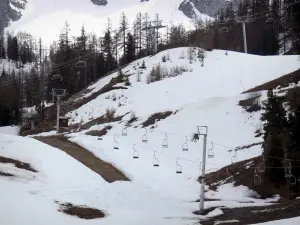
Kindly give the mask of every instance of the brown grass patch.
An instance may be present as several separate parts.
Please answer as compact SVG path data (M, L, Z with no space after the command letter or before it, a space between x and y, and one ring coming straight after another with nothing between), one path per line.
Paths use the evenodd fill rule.
M38 172L37 170L33 169L29 163L25 163L18 160L13 159L0 156L0 163L4 163L6 164L10 163L16 165L14 166L20 169L22 169L33 172Z
M263 84L250 89L242 93L247 93L256 91L260 91L274 89L278 87L278 86L282 87L286 87L291 83L298 83L300 80L300 69L296 71L278 78Z
M106 135L108 131L108 130L112 129L112 126L107 126L105 127L101 130L95 130L89 131L85 133L87 135L96 136L100 137Z
M216 221L219 221L219 224L234 225L254 224L267 222L271 221L291 218L300 216L300 212L299 209L300 205L300 201L298 198L297 200L287 201L272 205L263 206L247 207L233 208L219 207L223 212L224 214L201 221L201 224L206 225L212 225L216 224ZM232 220L236 220L235 222ZM290 223L285 223L288 224Z
M143 128L147 127L151 125L153 125L157 122L170 116L174 112L170 111L165 111L167 112L161 112L152 114L146 121L142 123Z
M247 145L236 147L236 148L232 150L233 149L229 150L229 152L242 150L247 149L248 149L254 146L260 145L264 142L259 142L255 143Z
M14 177L14 175L10 174L11 173L1 172L0 170L0 176L7 177Z
M87 206L81 206L74 205L70 203L63 203L65 204L60 204L60 207L58 211L73 216L79 217L79 218L88 220L93 219L101 218L105 217L105 214L100 210L95 208L91 208Z
M256 157L251 159L246 160L226 166L215 172L206 175L206 183L211 190L215 190L222 184L234 182L234 186L242 185L246 186L250 189L255 191L259 194L262 199L268 198L278 194L283 198L289 199L290 198L288 190L286 185L282 186L278 188L275 188L274 185L264 178L264 173L260 174L261 178L261 184L254 184L254 170L259 164L261 157ZM229 173L228 175L227 170Z

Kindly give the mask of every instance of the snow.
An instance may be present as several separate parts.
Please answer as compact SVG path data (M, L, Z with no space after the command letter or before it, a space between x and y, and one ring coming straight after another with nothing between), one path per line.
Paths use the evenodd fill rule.
M14 63L14 62L7 59L0 59L0 68L1 74L3 70L9 73L11 73L14 69L16 72L21 71L28 71L26 72L30 71L30 70L33 66L33 64L26 64L25 63L24 68L17 68L16 63Z
M7 29L18 31L26 31L38 38L41 37L44 43L48 44L57 38L66 20L70 25L71 35L79 35L83 24L88 32L94 32L99 35L103 33L107 21L107 17L109 17L114 27L118 27L120 16L122 12L125 12L128 18L128 23L131 25L136 16L139 12L143 13L148 12L150 19L155 19L156 13L158 13L160 17L166 23L170 23L171 20L174 24L178 23L189 24L189 20L182 12L178 10L180 4L183 0L153 0L146 2L141 2L138 0L125 0L121 1L117 0L110 0L106 6L99 6L92 4L91 0L80 1L66 0L62 1L58 0L29 0L23 13L23 17L18 22L12 22L12 26ZM41 33L41 28L46 27L48 28L43 30ZM203 15L203 19L208 17Z
M104 114L107 108L115 107L117 116L129 113L120 121L94 126L80 132L64 134L71 141L84 147L103 160L109 162L122 171L130 178L131 182L116 182L109 184L96 174L64 153L28 137L1 135L1 156L12 157L32 164L39 172L39 174L23 173L11 165L0 165L0 171L6 171L18 175L16 178L8 179L0 177L0 185L5 189L0 194L1 199L0 208L4 215L14 214L18 216L0 218L0 223L10 225L35 223L52 224L86 224L87 222L58 213L55 200L86 205L104 210L108 216L101 220L102 224L140 224L163 224L170 225L193 224L206 217L193 215L193 211L198 210L199 186L198 178L202 159L203 137L197 142L191 142L193 133L197 132L197 126L208 125L208 152L214 151L214 158L207 158L206 173L210 172L232 163L233 153L228 150L262 141L261 137L255 138L254 133L261 125L260 118L261 112L248 113L237 103L242 99L248 99L249 95L240 92L299 69L300 65L297 56L258 56L232 52L225 56L225 51L217 50L207 52L203 68L198 60L190 63L187 56L188 48L177 48L159 53L154 56L141 59L127 66L123 71L129 78L132 85L125 90L116 90L100 95L93 100L68 114L73 124L83 121L88 123L90 112L96 118ZM245 186L235 186L229 183L221 185L216 191L207 191L206 197L221 200L205 202L205 207L236 207L269 205L280 196L265 200L257 199L257 194ZM159 64L169 71L176 66L187 68L182 74L149 84L145 82L151 68ZM154 113L163 112L168 110L172 111L172 115L156 123L152 129L144 129L141 124ZM261 146L257 145L250 148L236 152L236 161L244 160L261 154ZM99 90L118 74L114 73L90 86L89 91L84 93L86 97ZM107 124L113 127L100 141L97 137L86 135L87 131L103 129ZM147 67L141 76L142 82L136 82L137 72L134 68L144 60ZM139 119L126 129L125 125L130 118L130 111L135 113ZM218 208L206 216L215 216L224 212ZM163 55L170 55L170 61L162 63ZM45 136L54 135L55 131L38 134ZM138 159L133 158L134 149L140 154ZM147 143L141 142L144 134L149 138ZM184 143L188 143L188 151L183 151L182 147ZM159 167L153 167L155 158L159 160ZM169 148L163 148L162 143L166 139ZM100 220L92 220L91 224L98 224ZM265 99L266 93L262 92L261 100ZM115 94L117 98L114 102L111 96ZM8 201L11 207L3 207ZM175 173L181 168L182 174ZM113 149L117 144L120 149ZM37 217L32 215L43 215Z
M5 134L18 135L19 131L19 127L17 126L7 126L3 127L0 127L0 134Z

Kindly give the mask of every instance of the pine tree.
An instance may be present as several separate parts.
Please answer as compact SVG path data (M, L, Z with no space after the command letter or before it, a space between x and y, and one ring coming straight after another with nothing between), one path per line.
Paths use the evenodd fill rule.
M266 168L265 175L267 179L275 184L282 184L285 180L284 175L284 171L282 161L285 157L285 147L282 145L285 140L283 140L286 127L287 129L287 121L285 115L286 113L284 107L283 109L282 101L279 97L274 95L272 90L268 90L268 99L263 103L264 107L264 112L261 119L264 123L263 128L264 132L263 139L264 139L263 146L263 154L265 157L265 164Z
M126 62L129 63L135 60L135 42L133 37L132 34L128 33L127 36L126 46L125 53Z
M290 144L288 150L288 158L291 159L292 172L293 176L298 177L300 176L300 137L299 139L300 133L300 103L293 113L292 111L289 115L289 128Z
M122 12L120 22L119 32L122 34L122 38L123 52L125 55L126 47L126 36L128 28L128 20L124 12Z

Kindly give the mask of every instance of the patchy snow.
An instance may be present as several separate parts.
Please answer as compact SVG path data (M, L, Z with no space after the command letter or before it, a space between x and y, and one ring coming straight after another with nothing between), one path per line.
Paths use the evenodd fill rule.
M256 224L257 225L287 225L285 224L292 225L298 225L300 222L300 217L297 217L293 218L280 220L272 221L269 222Z
M0 204L1 214L6 216L0 216L0 223L8 225L25 224L43 224L47 225L58 224L100 224L115 224L119 223L121 218L123 224L164 224L181 225L186 217L193 217L194 222L199 218L192 214L195 203L181 202L163 195L152 188L139 181L127 182L115 182L110 184L106 182L98 175L61 151L41 143L33 139L15 136L1 135L1 137L10 143L0 143L2 148L1 152L1 156L8 157L20 160L24 162L31 163L32 167L40 172L34 173L14 168L9 164L4 165L0 163L0 170L4 172L13 172L18 177L10 178L0 177L1 192L0 194L1 200ZM54 201L65 202L70 202L74 204L86 205L100 209L107 213L107 217L103 219L99 219L88 221L65 215L57 211L58 207ZM175 217L179 217L175 220L165 219L165 217Z
M95 118L103 115L107 109L112 107L116 109L116 117L128 113L121 121L94 126L81 132L65 134L72 141L86 148L100 158L111 163L124 172L132 181L109 184L96 174L59 150L52 148L30 138L2 135L1 155L18 159L32 164L39 172L33 180L25 176L11 180L0 177L0 185L6 190L0 194L5 201L10 201L12 205L23 202L14 208L4 208L4 215L15 214L14 210L21 214L13 218L0 218L1 223L14 225L23 220L31 224L35 214L44 215L43 220L39 217L35 223L52 224L85 224L85 221L63 215L56 211L54 200L83 204L101 209L108 213L108 217L100 220L102 224L118 224L122 217L122 224L160 224L173 225L192 224L206 217L193 215L199 204L194 201L199 198L199 186L198 177L202 159L203 137L197 142L192 141L193 133L197 132L197 126L204 125L208 126L208 154L214 152L214 158L207 158L206 172L210 172L237 161L248 159L261 154L261 146L257 145L249 149L237 151L235 158L230 149L259 142L261 138L254 138L255 132L261 125L260 118L262 112L247 113L237 102L250 96L239 94L248 89L291 72L300 68L297 56L257 56L231 52L226 56L225 51L217 50L207 52L203 68L199 61L188 62L188 48L179 48L159 53L155 56L143 58L129 65L122 71L129 76L131 86L124 90L116 90L103 94L67 115L71 117L71 125L81 121L88 122L91 115ZM225 206L229 208L268 205L280 196L265 200L256 199L257 194L243 186L234 187L231 183L220 186L217 191L208 191L205 197L219 199L220 201L205 202L205 207L214 207ZM165 70L171 71L175 66L184 68L187 72L146 85L147 77L151 69L160 63ZM156 123L153 128L142 129L142 123L154 113L169 111L173 111L170 116ZM114 73L92 85L86 96L99 90L118 74ZM88 131L102 129L108 124L113 128L101 139L84 134ZM147 67L141 76L142 82L137 82L137 62L140 66L144 59ZM130 112L134 112L138 120L126 129L125 125L131 117ZM161 58L165 55L170 55L170 61L163 63ZM48 136L55 134L55 130L38 135ZM11 165L6 165L0 169L12 171ZM11 200L11 190L17 193ZM212 215L221 213L221 210L215 210ZM147 137L148 143L142 142L143 137ZM267 93L262 92L262 101ZM188 152L182 149L188 145ZM98 224L99 220L88 222ZM163 147L163 143L167 143L167 148ZM158 168L153 164L159 164ZM181 174L175 173L181 170ZM139 158L134 158L137 154Z
M19 127L17 126L6 126L4 127L0 127L0 132L1 134L5 134L18 135L19 133Z

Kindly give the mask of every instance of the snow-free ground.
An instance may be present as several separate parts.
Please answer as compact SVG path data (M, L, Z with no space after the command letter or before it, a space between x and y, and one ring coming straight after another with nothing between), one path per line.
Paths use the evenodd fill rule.
M0 184L4 191L0 192L1 201L0 208L4 215L18 215L13 217L0 217L0 223L9 225L38 223L43 224L95 224L143 224L147 225L160 224L174 225L193 224L203 217L191 213L198 209L199 185L197 179L199 175L199 166L202 159L202 138L197 142L191 142L192 134L197 131L197 126L208 125L208 150L214 149L214 158L207 158L206 172L210 172L232 163L260 155L262 150L259 145L246 150L239 150L235 156L228 150L262 141L253 134L261 125L259 118L261 112L248 113L238 104L239 100L249 98L248 94L240 95L243 91L299 69L300 63L297 56L276 56L264 57L232 52L218 51L207 52L203 68L196 58L190 63L188 57L188 48L178 48L162 52L156 55L139 60L129 65L122 71L129 76L131 84L126 90L115 90L100 96L68 114L73 124L83 121L88 123L90 114L95 118L104 115L106 108L116 108L116 116L127 114L121 121L93 126L81 132L65 134L70 140L84 147L103 160L110 162L125 173L130 178L131 182L106 183L101 177L61 151L38 142L28 137L24 138L15 136L1 135L1 148L1 155L18 159L30 163L39 171L34 179L31 173L22 174L17 178L9 179L0 177ZM234 187L231 183L220 186L217 191L207 191L207 197L221 200L206 202L204 207L217 206L236 207L266 205L278 198L264 200L256 199L257 194L243 186ZM77 204L82 204L102 210L107 214L106 218L87 222L58 212L55 200ZM159 63L164 70L171 72L175 66L185 68L186 72L174 77L169 77L151 84L145 82L151 69ZM172 115L156 123L153 129L144 129L141 125L152 113L172 111ZM84 95L87 96L99 90L118 74L115 73L99 81L90 87L90 92ZM96 137L85 135L87 131L102 129L105 125L111 125L112 129L100 140ZM147 68L141 75L141 82L137 82L137 64L141 65L144 59ZM131 116L130 112L134 112L138 120L125 130L125 125ZM11 166L0 164L0 171L12 172ZM222 214L222 209L216 209L207 216ZM162 141L167 141L168 148L162 148ZM161 58L165 55L170 59L164 63ZM149 139L147 143L142 142L143 135ZM133 154L138 152L139 159L133 159ZM153 167L154 160L159 162L159 167ZM183 151L183 146L188 143L188 151ZM182 174L177 174L176 169L182 169ZM265 98L265 93L262 93L261 101ZM53 135L53 131L42 135ZM5 208L6 201L11 205ZM116 145L120 149L113 149ZM241 203L250 201L255 203Z

